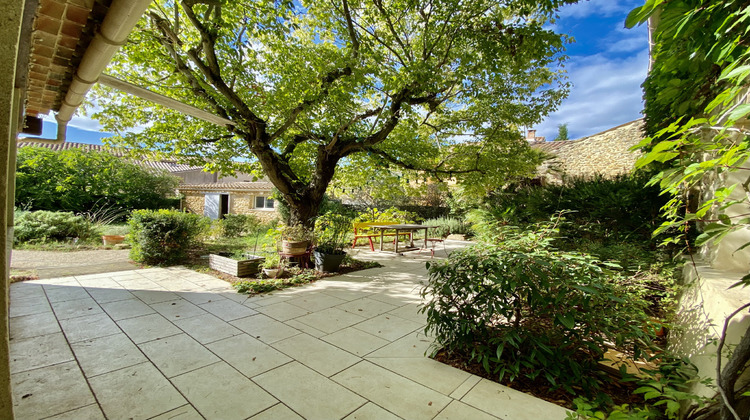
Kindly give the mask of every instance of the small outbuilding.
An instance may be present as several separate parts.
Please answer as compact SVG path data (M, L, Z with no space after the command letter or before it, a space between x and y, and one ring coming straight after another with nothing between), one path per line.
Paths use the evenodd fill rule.
M266 222L279 218L275 202L271 197L273 183L261 181L257 182L244 181L246 182L213 183L209 184L183 184L178 187L178 192L183 195L182 204L182 209L194 213L217 219L227 214L251 214Z

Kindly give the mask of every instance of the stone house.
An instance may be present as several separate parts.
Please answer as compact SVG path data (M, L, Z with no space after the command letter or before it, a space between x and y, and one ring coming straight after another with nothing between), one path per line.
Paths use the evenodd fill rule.
M245 182L226 182L195 184L181 184L177 190L183 195L182 204L182 209L190 212L207 216L213 219L220 218L227 214L251 214L264 221L271 221L279 217L274 200L270 197L273 186L270 182L258 181L260 182L243 181Z
M274 201L269 197L273 185L269 182L252 182L253 176L239 172L233 176L224 176L220 172L214 173L204 171L202 166L195 166L179 163L173 160L137 160L136 163L144 167L163 171L180 179L180 184L177 189L178 193L183 195L180 208L194 213L204 215L214 219L219 218L226 214L254 214L262 220L267 221L278 218L278 214L274 207ZM42 147L56 151L75 149L93 152L106 152L127 160L127 154L122 150L98 145L72 142L58 143L40 143L32 141L19 141L17 147Z
M645 136L643 129L644 122L641 118L593 135L574 140L545 142L544 138L536 137L534 131L530 129L527 140L532 148L539 150L551 157L537 168L537 178L544 184L561 184L565 177L586 177L602 176L609 178L630 173L641 153L629 150L641 141Z

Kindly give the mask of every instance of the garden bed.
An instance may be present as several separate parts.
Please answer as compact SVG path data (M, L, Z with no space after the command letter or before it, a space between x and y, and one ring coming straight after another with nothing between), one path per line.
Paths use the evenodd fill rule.
M206 260L194 259L187 267L191 269L209 274L235 285L244 282L248 283L255 282L261 284L269 284L277 280L277 288L282 288L296 286L313 282L322 278L335 276L372 268L383 267L380 263L372 261L363 261L347 257L342 264L338 272L334 273L325 273L310 269L300 269L296 267L289 269L281 276L277 279L249 278L243 278L210 268ZM287 280L303 275L293 282ZM258 287L262 289L265 287Z
M541 375L535 381L524 376L520 376L512 381L506 379L498 381L498 377L487 372L481 364L470 360L471 356L456 353L450 354L444 350L440 350L432 358L438 361L464 371L528 394L569 409L575 410L573 401L576 397L559 388L554 390L550 383ZM612 377L615 381L605 382L600 390L600 394L608 395L613 401L615 405L628 404L632 405L643 404L644 400L641 395L633 393L639 385L634 382L623 382L615 379L619 378Z

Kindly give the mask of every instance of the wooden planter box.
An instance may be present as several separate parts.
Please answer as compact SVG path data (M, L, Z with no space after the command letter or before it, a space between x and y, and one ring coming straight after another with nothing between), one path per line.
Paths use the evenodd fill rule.
M237 277L247 277L256 275L259 271L266 258L262 257L254 256L251 258L243 260L237 260L224 256L216 254L209 254L209 265L212 269L230 274Z

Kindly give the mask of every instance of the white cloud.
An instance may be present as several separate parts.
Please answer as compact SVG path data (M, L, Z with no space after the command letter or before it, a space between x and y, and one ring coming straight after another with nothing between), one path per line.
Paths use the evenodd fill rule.
M80 116L74 115L70 122L68 124L69 127L72 127L87 131L100 132L102 127L97 121L85 116ZM51 114L43 117L44 120L57 124L53 113L49 113Z
M626 53L634 53L648 49L648 30L646 26L640 26L630 29L623 26L618 26L600 41L601 50L607 53L621 54Z
M644 3L638 0L587 0L561 7L558 14L562 18L577 18L581 19L593 16L609 17L619 14L626 14L634 8Z
M548 116L541 124L536 127L538 135L544 136L551 141L557 134L557 125L568 123L569 138L574 139L594 134L641 117L640 113L643 107L641 85L646 76L648 63L648 51L643 51L638 54L623 58L611 59L600 54L582 57L572 57L568 64L568 70L573 87L569 96L557 111Z

